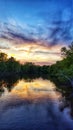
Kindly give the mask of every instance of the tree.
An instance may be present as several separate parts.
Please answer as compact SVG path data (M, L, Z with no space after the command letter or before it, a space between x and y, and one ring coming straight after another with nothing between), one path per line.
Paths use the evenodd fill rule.
M61 55L65 58L67 55L67 51L66 47L62 47L64 48L61 48Z
M7 60L7 54L0 52L0 62L6 62Z
M72 41L71 45L68 46L68 48L64 47L61 49L61 52L62 56L66 57L64 58L69 58L73 59L73 43Z
M21 67L18 61L14 60L16 59L12 57L8 59L7 64L7 71L11 73L16 73L20 72L20 69Z

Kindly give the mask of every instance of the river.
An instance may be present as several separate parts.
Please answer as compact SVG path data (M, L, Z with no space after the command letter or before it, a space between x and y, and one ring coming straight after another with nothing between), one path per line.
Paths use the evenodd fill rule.
M62 112L61 109L60 109L63 103L64 99L62 96L62 94L60 92L56 91L56 87L54 83L49 80L48 80L40 78L39 79L27 80L23 79L16 82L15 82L8 87L9 83L5 82L2 80L0 84L1 88L0 97L0 130L73 130L73 121L70 115L70 108L68 107L66 107Z

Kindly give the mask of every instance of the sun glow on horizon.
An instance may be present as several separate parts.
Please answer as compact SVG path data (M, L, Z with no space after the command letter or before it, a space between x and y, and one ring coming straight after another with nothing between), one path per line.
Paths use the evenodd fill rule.
M28 62L39 63L37 64L42 63L40 64L55 63L57 61L61 60L61 57L60 50L62 46L63 45L55 45L54 47L52 46L53 47L48 46L44 46L40 44L36 43L38 44L33 43L31 44L27 43L29 44L22 44L17 46L13 44L15 43L11 44L10 48L9 49L3 48L5 49L1 49L3 53L4 51L8 56L8 58L13 57L17 60L21 62L21 63L24 62L22 63ZM8 43L9 45L9 42Z

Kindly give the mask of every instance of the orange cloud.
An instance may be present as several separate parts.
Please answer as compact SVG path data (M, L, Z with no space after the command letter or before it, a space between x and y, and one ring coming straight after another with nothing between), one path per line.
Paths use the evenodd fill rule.
M8 53L8 57L14 56L12 57L14 57L21 62L32 62L37 64L41 63L39 64L49 64L54 63L59 60L61 60L61 57L60 50L63 45L64 44L55 44L55 45L53 44L52 46L48 43L45 41L39 39L29 38L31 37L26 37L26 36L22 34L17 32L16 30L12 31L13 30L9 31L11 30L4 30L7 31L3 33L0 38L0 50L6 53L7 55Z

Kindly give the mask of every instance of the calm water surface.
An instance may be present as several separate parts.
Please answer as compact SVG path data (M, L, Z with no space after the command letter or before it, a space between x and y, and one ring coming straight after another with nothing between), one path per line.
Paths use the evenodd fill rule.
M48 80L44 80L40 78L39 79L35 79L31 81L21 80L20 80L16 83L13 84L13 86L11 86L11 89L8 89L6 84L2 81L1 88L3 89L1 93L0 94L0 130L73 130L73 121L70 116L70 110L71 109L67 108L62 111L60 111L60 107L62 103L62 98L63 100L61 93L58 92L57 93L55 84Z

